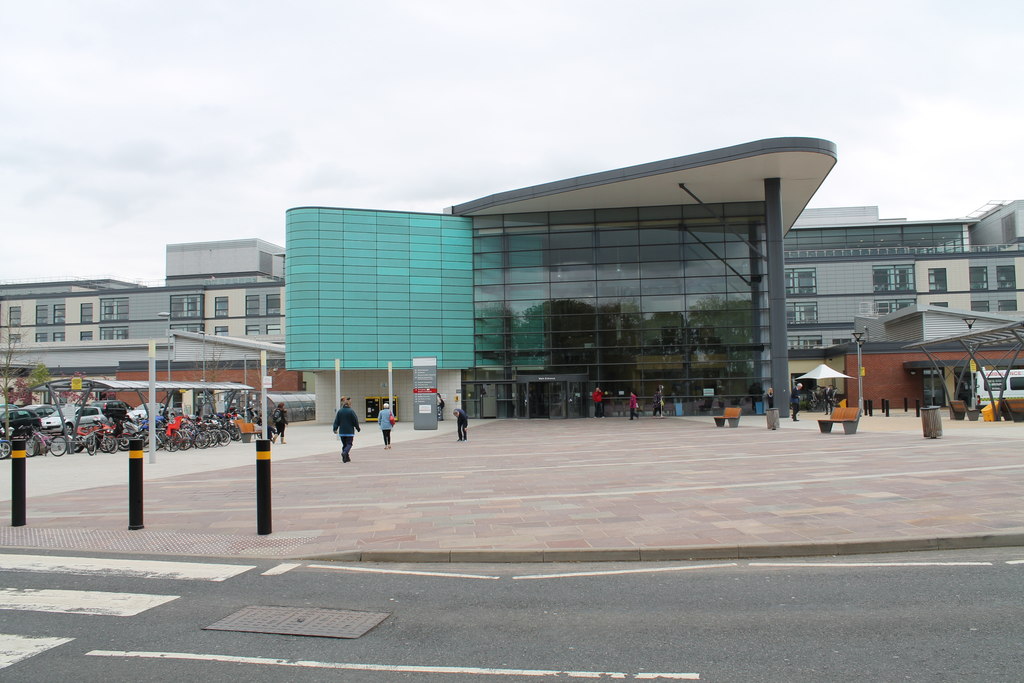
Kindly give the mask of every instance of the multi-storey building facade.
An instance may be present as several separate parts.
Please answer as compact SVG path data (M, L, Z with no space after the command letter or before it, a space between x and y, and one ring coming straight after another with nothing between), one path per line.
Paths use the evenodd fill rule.
M970 217L931 221L879 219L877 207L863 207L805 210L785 238L787 317L790 349L826 348L850 342L856 317L880 317L911 306L937 306L960 310L1014 316L1024 309L1024 200L991 204Z
M114 377L118 372L147 362L150 340L157 340L159 359L171 357L181 371L194 365L191 358L179 358L170 340L176 331L267 341L284 341L284 248L255 238L229 241L168 245L166 249L166 279L161 287L112 279L70 279L65 281L0 283L0 324L4 344L17 347L19 359L26 364L44 363L54 376L77 371L96 376Z

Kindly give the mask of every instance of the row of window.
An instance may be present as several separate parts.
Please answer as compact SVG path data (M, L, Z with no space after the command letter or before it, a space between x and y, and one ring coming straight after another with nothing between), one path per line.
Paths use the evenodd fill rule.
M247 324L245 330L246 336L273 335L280 335L282 332L280 324L268 324L264 326L259 324ZM99 331L99 340L129 340L129 327L118 327L102 327ZM35 342L66 342L66 333L62 331L51 332L36 332L35 337ZM174 325L171 329L179 329L183 331L202 332L202 325ZM84 330L79 333L79 341L93 341L95 337L93 330ZM214 336L228 336L228 326L216 326L213 331ZM16 343L21 341L21 334L11 334L11 341Z
M818 301L796 301L786 303L787 324L791 325L798 324L810 324L818 322ZM917 304L914 298L876 301L872 302L873 308L868 314L872 315L885 315ZM1003 299L995 302L996 310L1002 312L1012 312L1017 310L1017 299ZM987 312L992 311L991 302L983 300L971 300L970 311ZM948 307L948 302L930 302L931 306Z
M872 273L873 291L877 293L915 291L914 265L882 265L873 267ZM788 295L813 295L817 293L816 267L807 268L787 268L785 272L786 291ZM996 289L1004 291L1017 289L1015 265L997 265L996 270ZM989 266L973 266L969 268L970 291L989 291ZM928 292L947 292L947 268L929 268L928 273Z
M172 320L203 318L203 294L187 294L185 295L171 295L170 300L170 316ZM261 316L261 303L265 303L264 316L281 316L281 293L262 295L245 295L245 317ZM129 297L117 297L100 299L99 322L129 321ZM66 323L66 304L41 304L36 306L35 325L53 324L57 325ZM229 296L214 298L214 318L229 317ZM80 303L80 323L87 324L97 322L94 317L94 303ZM22 306L11 306L8 310L8 326L17 327L22 325Z

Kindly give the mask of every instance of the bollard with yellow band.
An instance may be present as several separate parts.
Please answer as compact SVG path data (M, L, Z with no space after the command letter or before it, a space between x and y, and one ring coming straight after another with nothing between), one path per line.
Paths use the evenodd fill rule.
M256 440L256 482L257 504L257 534L262 535L272 534L271 495L271 442L267 439Z
M26 526L26 441L22 439L14 439L12 443L11 457L12 461L12 475L12 526Z
M138 530L144 528L143 519L143 458L144 441L140 439L130 439L129 445L129 530Z

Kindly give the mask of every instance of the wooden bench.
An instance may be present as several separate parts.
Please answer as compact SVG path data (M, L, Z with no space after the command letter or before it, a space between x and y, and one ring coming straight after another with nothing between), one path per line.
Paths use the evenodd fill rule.
M965 417L973 421L977 421L980 411L969 409L966 401L960 400L950 400L949 404L950 416L951 420L964 420Z
M728 421L728 427L737 428L741 413L741 408L737 406L725 408L723 416L713 416L717 427L724 427Z
M852 434L856 433L859 422L860 412L859 408L853 407L840 407L833 410L830 417L818 420L819 428L821 433L831 433L833 426L838 423L843 425L845 434Z
M1011 399L1004 399L999 402L1001 415L1006 419L1010 419L1014 422L1024 422L1024 401Z

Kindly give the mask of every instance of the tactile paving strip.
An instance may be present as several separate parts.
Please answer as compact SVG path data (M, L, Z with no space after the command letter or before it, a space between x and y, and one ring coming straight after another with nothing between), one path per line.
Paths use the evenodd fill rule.
M386 619L391 614L360 611L309 608L249 606L203 629L275 634L343 638L358 638Z

